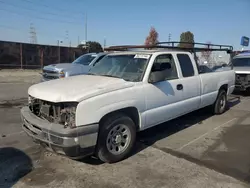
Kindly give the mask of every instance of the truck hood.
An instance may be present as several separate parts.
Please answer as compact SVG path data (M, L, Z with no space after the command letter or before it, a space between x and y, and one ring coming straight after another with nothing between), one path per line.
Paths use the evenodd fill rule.
M245 67L247 66L243 67L234 67L234 69L235 73L240 74L250 74L250 67Z
M77 68L76 69L80 67L89 67L86 65L77 64L69 63L60 63L58 64L52 64L44 67L43 69L48 70L55 70L59 72L63 70L68 70L73 69Z
M109 77L90 75L79 75L61 79L58 79L33 85L28 90L28 94L36 98L47 101L54 102L71 102L75 101L79 102L86 99L109 92L130 87L134 86L135 83L126 81L122 79Z

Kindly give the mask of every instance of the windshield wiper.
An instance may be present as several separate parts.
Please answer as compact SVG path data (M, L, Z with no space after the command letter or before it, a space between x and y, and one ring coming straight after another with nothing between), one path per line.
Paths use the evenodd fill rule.
M91 73L87 73L87 75L96 75L98 74Z
M127 79L121 77L110 75L99 75L102 76L110 77L122 79L126 81L130 81L131 80Z
M101 75L92 73L88 73L87 75L92 75L101 76L110 77L122 79L126 81L130 81L129 80L122 78L118 76L111 75L105 74Z
M102 76L110 77L124 79L122 78L117 76L104 74L105 75L99 75Z

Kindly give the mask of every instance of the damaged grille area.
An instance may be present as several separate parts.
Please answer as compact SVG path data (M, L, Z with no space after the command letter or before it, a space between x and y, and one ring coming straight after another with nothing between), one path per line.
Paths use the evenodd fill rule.
M53 70L49 70L43 69L43 73L49 73L54 74L58 74L58 72Z
M243 83L248 81L248 79L247 74L238 74L234 75L236 76L235 80L236 84L240 84L239 85Z
M50 102L34 98L30 96L29 97L29 107L32 113L39 117L40 118L44 119L52 123L56 123L61 124L66 128L67 127L71 127L71 128L75 127L75 114L77 103L75 102L55 103Z
M47 70L43 69L43 73L42 74L43 78L48 79L58 79L59 77L59 73L56 71L51 70Z

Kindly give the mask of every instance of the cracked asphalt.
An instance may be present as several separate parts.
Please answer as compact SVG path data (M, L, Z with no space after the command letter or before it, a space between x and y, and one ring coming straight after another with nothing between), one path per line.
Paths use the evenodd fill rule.
M138 134L136 150L131 157L119 163L113 164L104 164L97 160L92 158L88 158L80 161L76 161L45 151L38 145L34 144L30 138L25 135L21 128L20 111L20 107L27 103L27 90L30 85L40 80L34 73L18 72L20 79L16 76L5 72L4 75L10 75L9 77L1 76L1 70L0 72L0 187L93 187L116 188L125 187L179 187L177 188L186 187L194 188L207 187L229 187L233 188L242 187L250 187L250 116L250 96L245 96L237 95L230 97L229 102L230 109L225 114L218 116L212 116L206 109L200 110L142 132Z

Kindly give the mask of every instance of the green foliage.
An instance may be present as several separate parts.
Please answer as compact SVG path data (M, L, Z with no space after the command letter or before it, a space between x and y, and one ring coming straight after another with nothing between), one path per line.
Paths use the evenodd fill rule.
M180 38L180 42L183 42L194 43L194 34L192 32L189 31L181 33ZM178 46L182 47L186 47L190 48L195 47L193 46L195 45L191 44L180 43L181 44Z
M86 45L81 44L77 46L81 48L86 48L87 45L88 51L89 53L96 52L94 53L103 52L103 49L100 43L95 41L89 41L86 43Z
M205 59L206 61L210 61L212 53L212 51L208 49L211 47L209 46L211 43L212 42L207 42L207 50L201 52L201 57Z

